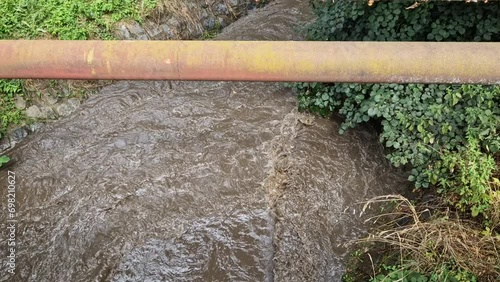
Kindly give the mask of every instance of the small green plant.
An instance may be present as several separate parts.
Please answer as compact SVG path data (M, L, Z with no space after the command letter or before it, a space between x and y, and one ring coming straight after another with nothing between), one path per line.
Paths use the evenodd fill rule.
M381 268L383 273L377 275L370 280L372 282L446 282L476 282L477 278L473 274L461 269L455 269L451 264L443 264L438 267L426 275L414 271L407 265L382 265ZM409 265L413 264L411 261Z
M10 161L10 158L8 156L4 155L0 156L0 167L1 167Z
M383 274L379 274L370 280L372 282L391 282L395 281L408 282L412 281L417 282L426 282L430 280L427 277L419 273L410 270L403 266L399 265L385 265L385 264L381 266Z
M213 40L220 32L222 28L219 22L217 21L216 21L212 29L209 30L205 30L202 35L202 39L205 40Z
M11 124L20 124L24 119L24 112L15 106L15 100L18 95L22 95L23 91L22 84L20 80L0 80L0 137L3 135Z
M439 185L439 192L448 192L449 194L457 196L458 199L451 202L461 210L469 209L474 217L480 214L488 218L488 213L492 201L493 191L490 183L492 178L492 174L496 168L495 162L492 156L481 152L479 144L479 140L470 133L467 136L468 141L466 147L453 152L447 151L441 152L440 159L432 163L426 173L432 184Z

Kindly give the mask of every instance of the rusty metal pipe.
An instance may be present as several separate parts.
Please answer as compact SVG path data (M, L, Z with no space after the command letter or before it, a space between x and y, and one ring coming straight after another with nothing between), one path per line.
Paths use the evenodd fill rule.
M455 83L500 84L500 43L441 43L419 42L347 42L253 41L55 41L47 40L27 41L21 40L15 41L0 41L0 78L77 79L180 80L290 81L350 82L429 83Z

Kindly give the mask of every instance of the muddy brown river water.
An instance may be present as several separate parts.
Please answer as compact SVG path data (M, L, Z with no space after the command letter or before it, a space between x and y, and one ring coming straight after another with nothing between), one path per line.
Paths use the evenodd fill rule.
M313 118L297 112L295 99L290 91L274 83L219 82L173 82L171 88L168 82L121 81L106 87L97 95L90 97L76 113L69 117L47 125L38 133L31 136L9 153L14 161L12 165L0 172L2 195L0 221L2 228L1 248L2 252L1 281L340 281L346 254L345 243L360 236L367 228L359 217L359 202L372 196L392 192L405 184L403 177L389 166L373 130L366 128L351 131L344 135L337 134L339 120ZM281 40L300 39L296 30L312 19L306 1L278 0L228 27L217 39L260 40ZM16 174L16 275L7 273L7 169Z

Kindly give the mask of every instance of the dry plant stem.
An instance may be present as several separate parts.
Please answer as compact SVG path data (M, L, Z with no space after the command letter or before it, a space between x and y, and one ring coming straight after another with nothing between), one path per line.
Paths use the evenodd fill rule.
M401 265L405 264L407 260L412 260L416 263L409 266L416 271L429 272L437 266L444 265L451 262L463 269L475 274L479 277L487 277L487 279L500 276L500 256L498 250L499 239L494 237L482 234L468 222L459 220L449 216L448 212L440 212L439 216L424 222L420 218L421 212L405 197L398 195L387 195L373 198L363 205L363 214L372 204L391 203L396 202L397 212L390 212L373 217L367 220L374 221L385 219L382 229L376 233L357 241L368 243L382 243L393 247L398 252ZM403 218L411 218L412 220L409 224L402 226L396 226L397 221Z

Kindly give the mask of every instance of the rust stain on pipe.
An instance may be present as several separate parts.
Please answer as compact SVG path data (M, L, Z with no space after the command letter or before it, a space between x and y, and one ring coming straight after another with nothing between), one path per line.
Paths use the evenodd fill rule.
M328 42L276 41L96 41L6 40L0 42L0 78L79 79L185 80L272 81L362 82L415 83L455 83L500 84L500 43L442 43L420 42Z

